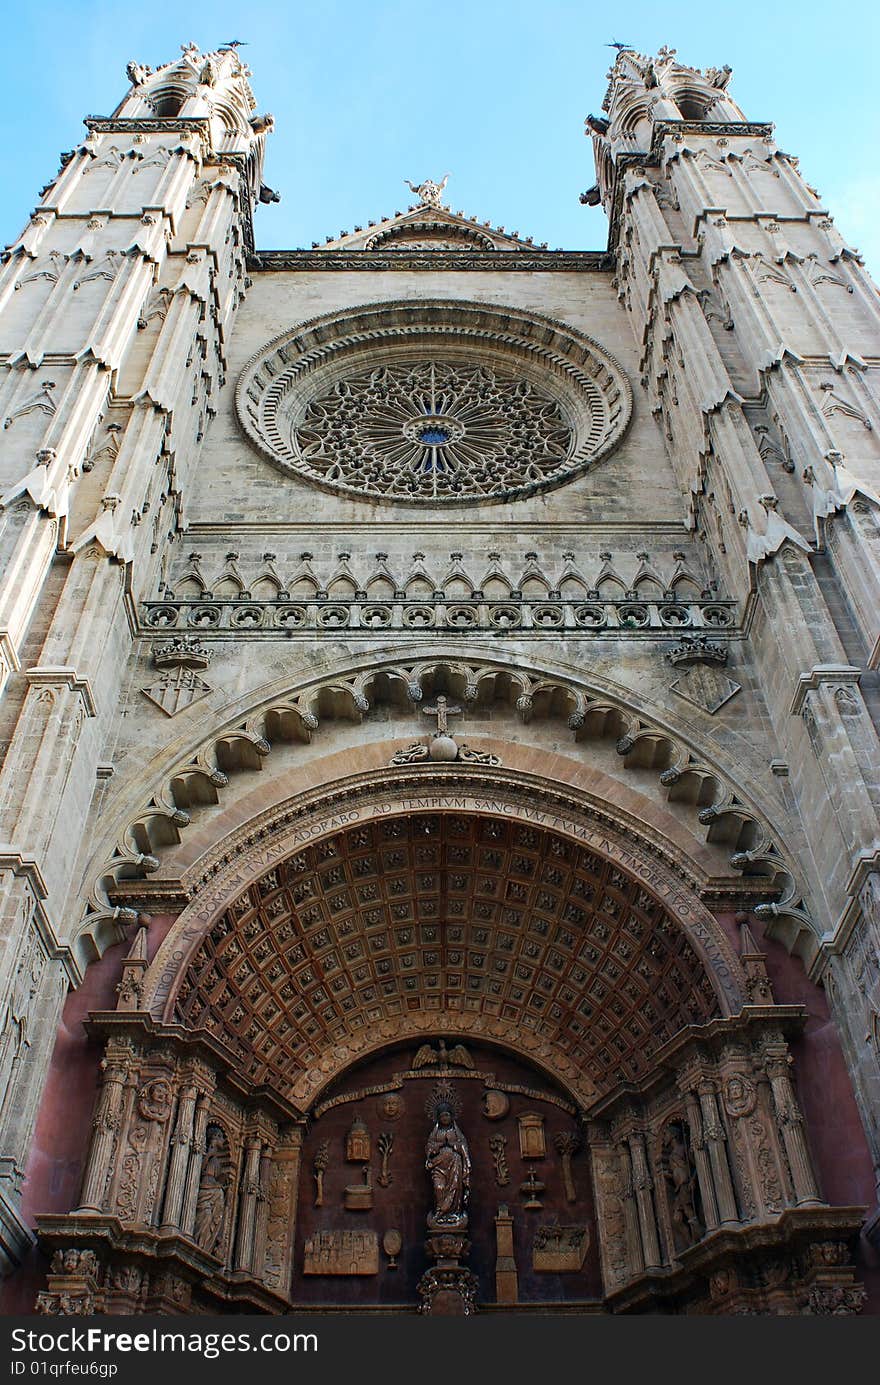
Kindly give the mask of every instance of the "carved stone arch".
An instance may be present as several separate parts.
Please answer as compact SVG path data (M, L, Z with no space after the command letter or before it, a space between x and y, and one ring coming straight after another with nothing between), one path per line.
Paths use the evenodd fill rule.
M638 135L640 126L650 126L650 113L654 103L654 98L645 95L639 96L634 95L622 109L618 108L615 117L621 135L630 139L635 139ZM633 87L634 93L638 89Z
M398 223L374 233L364 244L365 251L392 248L406 248L409 241L425 239L459 243L465 247L492 251L497 248L495 240L477 227L460 222L436 218L424 217Z
M696 83L692 81L672 78L665 83L666 93L678 104L683 120L703 120L720 98L722 94L719 90L709 87L704 83Z
M541 675L488 658L483 664L437 655L402 664L381 657L337 680L318 680L283 698L262 695L246 721L213 732L199 749L169 765L153 799L170 805L174 831L186 830L182 818L173 819L174 810L186 814L193 805L214 802L238 767L259 768L279 737L290 742L308 742L323 722L335 717L359 724L378 699L404 709L441 690L467 702L506 705L526 724L537 716L565 717L577 745L596 737L611 736L625 766L656 770L659 784L672 802L691 805L711 841L732 846L734 867L748 872L765 887L779 880L780 899L761 905L762 914L791 947L806 956L815 942L814 929L805 911L794 875L767 817L736 782L735 769L698 750L687 736L638 707L638 699L618 687L611 698L603 688L598 696L570 675ZM156 814L130 805L128 825L99 872L91 913L103 914L116 881L158 869L156 851L164 843L150 833L150 823ZM83 931L92 932L88 916Z
M660 1017L656 1033L670 1039L678 1026L739 1012L746 986L738 959L717 923L669 859L588 811L575 798L488 774L478 786L469 774L440 772L423 775L400 774L298 797L220 842L185 875L184 888L192 900L171 928L146 974L143 1003L157 1023L204 1027L222 1037L234 1012L240 1029L262 1025L246 1000L234 999L252 984L251 953L271 977L272 1010L286 1014L283 1060L245 1055L240 1038L227 1037L248 1081L278 1081L297 1070L282 1097L304 1110L347 1065L396 1041L437 1029L507 1044L545 1068L583 1106L592 1104L608 1081L623 1080L619 1053L638 1044L632 1078L642 1070L646 1038L634 1014L624 1045L618 1035L589 1063L573 1054L611 973L587 995L605 946L622 988L646 946L662 954L666 935L686 958L685 1007L669 1022ZM508 961L531 980L509 985L505 1002L483 984L490 968ZM648 967L637 983L639 1011L670 1000ZM331 1017L334 976L345 979L354 1008ZM356 978L363 957L381 959L366 988ZM429 955L441 947L439 893L447 889L442 963ZM377 868L388 878L388 891L375 904ZM457 922L468 938L457 961L453 933ZM489 887L493 871L508 884L504 900ZM409 872L416 894L396 889L400 871ZM440 1021L430 999L450 988ZM545 1006L541 987L556 986L558 999ZM439 992L432 990L432 970L439 967L444 978ZM407 972L407 957L422 948L416 971ZM598 947L587 941L587 919L593 918ZM216 1009L218 986L228 995L223 1012ZM258 1052L278 1049L268 1035ZM573 962L570 975L560 980L567 958ZM456 1005L455 995L479 1002ZM401 983L392 991L383 974Z

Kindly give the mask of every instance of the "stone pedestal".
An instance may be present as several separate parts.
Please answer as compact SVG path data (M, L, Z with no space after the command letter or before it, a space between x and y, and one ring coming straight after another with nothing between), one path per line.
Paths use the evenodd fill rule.
M471 1249L467 1234L467 1217L461 1217L454 1223L438 1224L433 1218L428 1219L428 1236L425 1243L426 1252L437 1262L419 1280L420 1313L438 1316L459 1316L473 1313L475 1296L478 1285L476 1276L461 1263Z

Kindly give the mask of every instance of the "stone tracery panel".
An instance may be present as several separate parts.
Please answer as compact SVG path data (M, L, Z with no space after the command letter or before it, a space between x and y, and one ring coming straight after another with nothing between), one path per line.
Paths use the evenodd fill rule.
M573 435L558 401L532 383L481 364L432 360L368 368L338 382L325 394L309 403L293 437L305 467L315 479L347 486L363 485L372 493L398 499L447 500L469 495L489 496L517 488L525 479L542 482L553 477L568 459Z
M589 468L616 447L626 431L632 407L631 389L620 365L590 338L552 321L514 310L502 312L478 304L433 301L379 305L309 323L271 342L244 368L235 394L239 418L247 437L281 470L358 499L441 504L517 499L559 484Z
M585 1099L645 1074L657 1049L687 1024L700 1024L721 1012L712 984L686 937L658 902L620 867L554 832L489 817L425 814L365 823L308 847L245 891L214 925L190 964L175 998L174 1018L191 1029L205 1028L227 1043L248 1080L297 1099L305 1072L335 1046L345 1046L381 1024L386 1032L410 1033L413 1021L457 1015L530 1033L583 1073Z

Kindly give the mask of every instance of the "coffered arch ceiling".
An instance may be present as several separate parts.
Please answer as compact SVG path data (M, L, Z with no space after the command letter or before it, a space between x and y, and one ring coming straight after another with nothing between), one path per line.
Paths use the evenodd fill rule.
M472 1033L538 1058L587 1106L624 1082L640 1083L659 1049L686 1026L704 1024L727 1010L717 981L668 909L622 866L556 831L493 815L439 812L396 814L342 830L295 853L241 892L203 936L165 1007L165 1019L190 1031L204 1030L226 1048L241 1079L299 1105L359 1054L410 1035Z

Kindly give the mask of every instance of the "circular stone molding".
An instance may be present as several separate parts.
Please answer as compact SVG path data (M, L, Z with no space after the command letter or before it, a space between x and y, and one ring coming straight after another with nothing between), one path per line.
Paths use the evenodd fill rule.
M246 364L236 388L236 407L245 434L268 459L285 472L352 498L410 504L448 505L517 499L560 485L594 465L621 441L630 419L633 397L621 365L589 338L550 319L466 302L432 300L373 305L316 319L273 340Z

